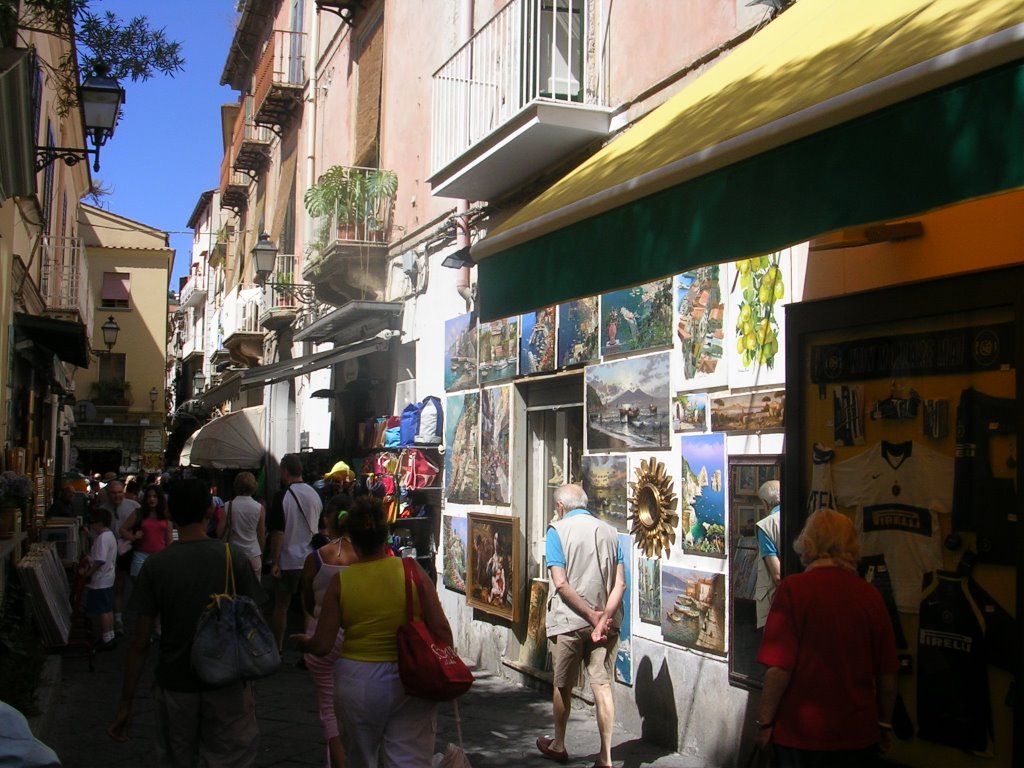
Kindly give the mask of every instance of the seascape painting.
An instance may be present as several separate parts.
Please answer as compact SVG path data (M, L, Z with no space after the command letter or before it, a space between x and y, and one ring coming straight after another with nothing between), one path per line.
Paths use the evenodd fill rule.
M450 391L474 387L477 385L477 331L474 314L468 313L445 322L444 364L444 382L446 391Z
M553 306L520 316L521 324L519 374L524 375L555 370L556 354L556 307Z
M462 503L479 503L479 404L480 396L478 392L447 396L445 420L445 476L448 501Z
M667 346L672 343L671 331L672 317L672 281L670 277L641 285L604 294L601 300L601 321L602 329L601 350L603 355L615 355Z
M631 561L629 554L631 550L631 536L624 534L619 534L619 546L626 555L624 562L625 580L626 588L622 598L622 606L623 614L619 634L619 641L614 666L616 681L629 686L633 684L631 645L631 604L633 591Z
M725 314L722 285L724 275L720 265L710 265L685 272L676 277L676 306L679 318L676 328L676 336L681 344L683 379L689 384L708 386L713 382L725 381L726 374L724 356L725 330L724 326Z
M466 517L458 517L451 515L442 515L443 529L442 535L443 547L443 584L448 589L462 594L466 594L466 554L468 550L467 521Z
M505 505L510 503L510 471L509 467L510 447L510 405L511 385L486 388L481 392L481 437L480 502Z
M599 305L597 297L590 297L561 304L558 308L558 345L557 364L559 368L588 363L598 359L599 351Z
M756 392L724 397L716 397L711 400L711 431L747 433L755 433L782 430L784 425L785 390L767 392Z
M672 401L673 417L673 431L677 433L686 432L707 432L707 421L708 397L706 393L695 393L677 392Z
M726 557L725 526L725 515L727 487L725 465L725 436L719 432L699 435L684 435L680 438L682 446L681 503L682 546L685 553L721 557Z
M480 324L478 335L478 373L480 385L510 379L516 375L518 369L519 317L513 317Z
M629 358L591 366L585 368L587 431L587 451L607 451L668 449L670 436L669 401L669 352L664 352L643 357Z
M598 455L582 456L582 485L588 497L588 507L593 515L611 524L620 532L628 531L627 519L628 513L628 458L623 455Z
M660 559L640 557L637 563L637 586L638 612L640 620L645 623L660 624L661 604L661 594Z
M725 578L723 574L663 565L662 569L662 601L661 624L664 640L682 646L724 655L726 650L725 595Z

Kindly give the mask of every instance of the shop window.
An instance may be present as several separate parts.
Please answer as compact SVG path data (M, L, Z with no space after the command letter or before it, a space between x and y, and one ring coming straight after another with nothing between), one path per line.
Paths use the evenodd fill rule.
M106 309L128 309L129 307L131 277L129 273L107 272L103 275L101 295L101 308Z

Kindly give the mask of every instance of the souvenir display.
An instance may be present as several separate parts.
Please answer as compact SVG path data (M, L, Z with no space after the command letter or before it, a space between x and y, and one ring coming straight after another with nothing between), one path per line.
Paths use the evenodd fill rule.
M672 280L668 278L605 294L601 297L602 354L606 356L653 349L671 344L672 302Z
M864 444L863 404L864 388L860 385L843 385L833 388L834 418L834 441L837 446L858 446Z
M631 495L629 499L631 524L630 532L636 539L636 547L649 557L653 555L667 556L671 546L676 540L675 529L680 519L676 511L677 498L673 489L673 483L667 472L664 464L652 457L648 460L642 460L635 472L636 481L630 483Z
M587 367L585 371L587 420L587 451L665 449L669 444L669 353L665 352L642 357L629 358Z

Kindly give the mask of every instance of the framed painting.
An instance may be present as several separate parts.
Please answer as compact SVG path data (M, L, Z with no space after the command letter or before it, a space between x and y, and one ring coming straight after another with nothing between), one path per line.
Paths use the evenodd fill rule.
M671 328L672 318L672 281L670 277L602 295L601 303L602 344L601 349L603 355L615 355L663 347L672 344Z
M593 362L599 358L599 302L597 297L589 297L558 305L558 337L557 366L563 368Z
M462 594L466 594L466 557L468 549L467 526L467 518L451 515L442 515L443 525L443 584L448 589Z
M510 407L511 385L484 388L481 393L481 415L480 502L504 505L510 504Z
M631 644L631 625L633 585L631 562L631 556L626 556L624 563L626 589L622 599L623 616L619 633L619 639L614 666L616 681L632 687L633 679ZM619 545L623 552L631 552L631 536L624 534L619 534Z
M785 390L751 392L738 395L711 398L711 429L716 432L755 433L782 431L784 427Z
M478 351L477 346L478 338L476 322L472 312L445 321L444 368L444 382L446 391L451 391L475 387L477 383L478 367L477 368Z
M468 513L468 521L467 604L481 611L499 616L513 622L518 621L521 601L520 596L522 583L518 518L480 513Z
M707 388L724 384L727 379L725 355L725 310L723 287L725 283L725 271L718 265L711 265L684 272L675 278L675 300L678 317L676 328L676 340L681 354L684 388Z
M588 507L593 515L611 524L622 534L628 531L627 519L628 511L628 458L624 455L593 455L582 457L582 485L588 497Z
M522 315L520 322L519 373L523 375L554 371L556 361L556 307L553 306Z
M640 557L637 564L637 580L638 612L640 621L653 624L660 624L661 602L661 592L660 559Z
M677 392L672 401L673 413L672 417L673 431L677 433L688 432L707 432L707 420L708 400L707 393Z
M623 359L586 367L585 372L587 423L587 451L664 450L669 447L670 432L669 405L669 352Z
M519 353L519 316L480 324L478 335L478 376L481 385L512 378L517 374Z
M445 423L445 477L447 501L459 503L478 503L480 482L479 441L479 391L447 396Z
M726 558L725 525L726 488L725 437L720 432L701 435L684 435L680 438L682 446L682 473L681 480L683 549L685 553Z
M662 565L662 605L665 609L661 614L661 624L664 640L678 645L722 655L726 652L725 578L723 574L685 568Z

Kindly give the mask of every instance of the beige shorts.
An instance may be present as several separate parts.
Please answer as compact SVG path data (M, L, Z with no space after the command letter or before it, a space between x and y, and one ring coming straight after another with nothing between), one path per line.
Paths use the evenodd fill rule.
M618 631L610 631L606 639L598 645L591 640L592 628L588 626L583 629L554 636L549 640L553 667L553 683L556 688L574 687L578 681L580 662L585 664L591 684L610 684L612 677L612 672L617 649Z

